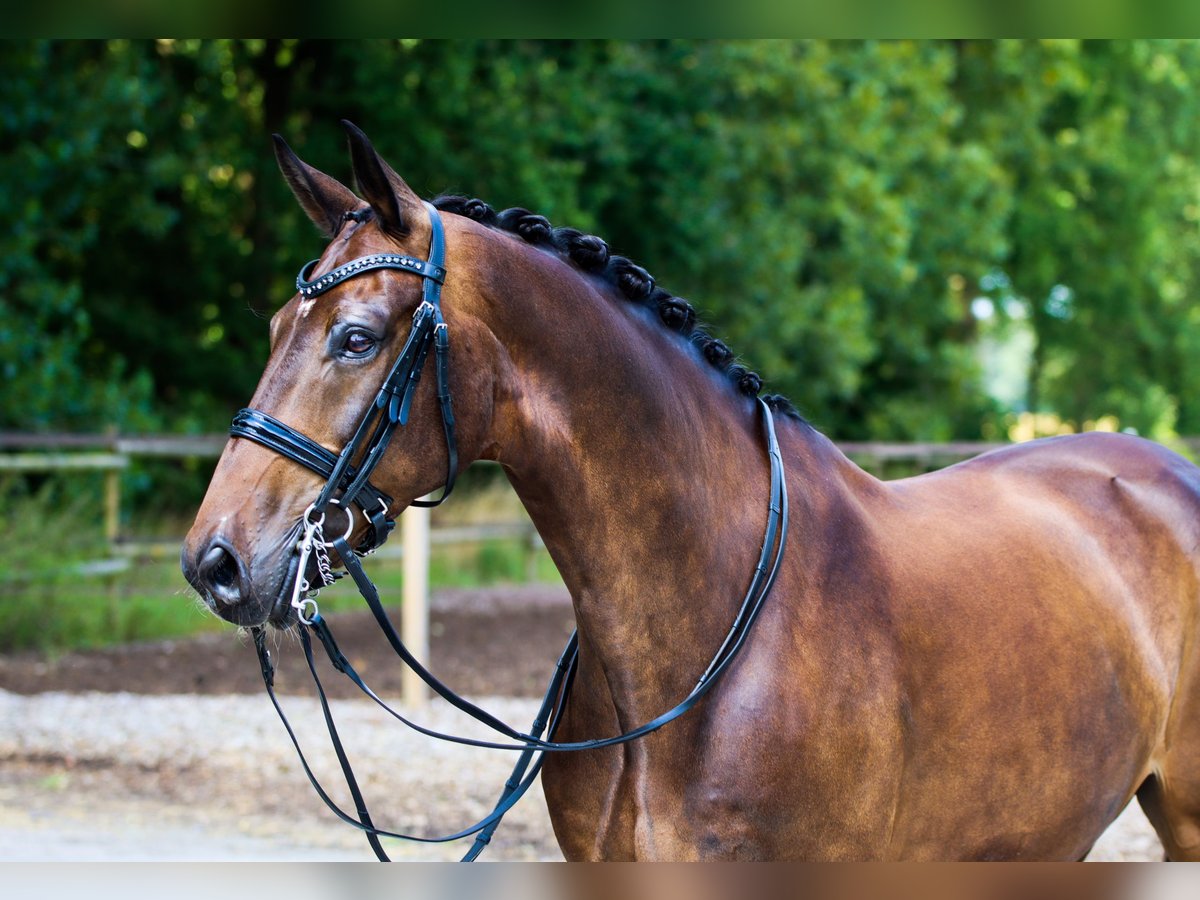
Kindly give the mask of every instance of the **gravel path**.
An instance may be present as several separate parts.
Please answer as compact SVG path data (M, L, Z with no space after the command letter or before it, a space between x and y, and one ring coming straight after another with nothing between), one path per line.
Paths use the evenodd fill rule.
M48 693L26 697L0 691L0 859L373 859L361 834L335 821L308 786L282 727L265 697L215 697ZM371 703L334 700L335 716L376 821L424 834L453 831L487 814L511 767L513 755L443 744L431 755L429 741L398 725ZM488 854L496 860L559 859L538 785L505 820ZM319 778L346 809L354 809L343 787L316 701L287 696L284 706ZM484 732L440 701L413 716L429 726L481 737ZM527 726L537 709L534 701L485 697L486 706L511 723ZM400 858L441 860L457 858L467 845L396 845Z
M347 860L373 858L360 834L332 819L306 782L287 739L265 696L148 696L123 693L48 693L26 696L0 691L0 860L120 859L125 860ZM375 706L360 700L334 701L335 715L377 822L426 833L452 831L486 814L511 766L512 755L430 742L392 721ZM494 860L559 859L539 786L506 819L485 857ZM285 707L320 779L349 808L315 700L286 696ZM1091 859L1155 860L1161 858L1161 846L1135 804L1104 834ZM430 727L483 736L482 730L439 700L414 716ZM467 845L391 844L388 851L400 859L448 860L457 858ZM487 697L481 702L508 722L524 727L534 716L535 701Z

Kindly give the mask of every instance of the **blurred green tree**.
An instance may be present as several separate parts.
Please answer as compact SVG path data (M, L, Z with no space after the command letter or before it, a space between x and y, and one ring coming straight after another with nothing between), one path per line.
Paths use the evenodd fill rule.
M291 294L294 271L322 245L275 172L268 134L280 130L312 164L348 180L340 117L357 121L419 193L463 192L544 213L555 222L597 232L692 302L769 385L793 397L817 425L840 437L944 439L998 434L1005 410L987 396L979 368L972 300L988 291L1023 309L1036 334L1029 403L1081 421L1109 413L1146 432L1200 431L1200 332L1193 292L1200 211L1195 86L1199 49L1187 42L189 41L9 42L0 51L0 363L5 369L1 426L217 429L249 395L266 356L266 317Z
M1036 340L1029 382L1028 408L1053 411L1078 424L1115 414L1123 425L1157 437L1200 432L1199 308L1194 301L1200 244L1200 97L1197 93L1200 47L1190 41L1001 41L962 44L959 87L965 113L963 131L988 144L1003 170L1014 205L1007 230L1011 247L1002 264L1008 297L1018 300L1032 324Z

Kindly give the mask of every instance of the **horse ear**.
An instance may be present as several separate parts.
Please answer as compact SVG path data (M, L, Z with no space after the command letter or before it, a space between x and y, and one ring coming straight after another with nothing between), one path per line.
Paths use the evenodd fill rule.
M406 234L405 213L421 210L421 200L404 181L378 154L364 133L348 120L341 121L348 134L354 175L360 190L377 215L383 227L393 233L401 236Z
M308 216L328 238L333 238L341 228L344 214L358 207L360 202L353 192L335 179L304 163L291 149L280 135L274 133L273 138L278 165L294 195Z

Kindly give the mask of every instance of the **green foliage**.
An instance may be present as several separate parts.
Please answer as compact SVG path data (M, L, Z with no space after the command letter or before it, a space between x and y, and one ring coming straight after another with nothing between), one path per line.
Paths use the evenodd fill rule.
M1162 438L1176 427L1187 434L1200 430L1197 356L1200 318L1194 300L1200 237L1200 108L1196 75L1200 70L1200 48L1190 41L974 42L965 48L960 69L966 117L963 127L987 142L1010 182L1015 205L1008 228L1011 249L1002 263L1014 295L1025 307L1037 338L1030 380L1029 408L1053 410L1077 422L1115 414L1122 424Z
M122 177L112 148L126 139L113 114L118 107L129 129L139 123L145 107L129 89L132 73L127 66L112 65L102 47L11 44L0 57L0 118L4 134L0 172L0 217L7 225L0 233L0 357L6 387L0 409L0 427L95 427L111 422L134 423L149 412L149 376L145 370L132 370L124 359L93 346L95 308L84 289L83 276L90 251L102 243L106 227L129 224L110 196L127 192L141 198ZM61 69L74 70L71 78L63 78ZM120 216L114 224L108 214Z
M1007 197L994 190L1001 173L976 144L951 139L960 113L949 87L954 71L952 48L942 44L750 42L671 46L680 59L669 65L643 44L624 49L634 73L654 85L655 96L685 106L672 120L657 120L659 131L625 142L643 154L625 173L630 193L652 185L653 195L628 209L645 231L639 239L663 282L689 294L767 380L769 387L791 395L818 425L842 437L876 436L941 438L977 431L988 410L973 359L961 346L970 318L966 303L947 289L948 273L981 271L1002 249Z
M1078 422L1111 414L1149 434L1200 430L1200 309L1193 302L1200 210L1195 76L1200 48L1188 42L267 41L8 42L0 62L0 359L5 378L0 427L219 429L250 395L266 356L266 318L291 294L294 272L321 244L275 172L268 133L284 132L308 160L345 180L348 169L338 118L354 119L420 193L456 191L543 212L555 222L597 232L692 302L769 385L793 397L815 423L840 438L938 439L998 434L1006 413L984 388L972 300L983 292L1022 312L1034 335L1028 408L1054 410ZM984 284L995 271L1005 274L1003 291Z
M4 541L0 543L0 589L5 609L5 628L0 633L0 653L28 649L51 653L127 642L180 637L229 627L211 614L181 581L177 558L136 560L128 569L109 575L88 573L88 567L111 559L100 529L100 482L75 473L33 485L28 478L0 479L0 504L8 519ZM545 548L530 549L526 541L513 538L434 547L431 554L430 587L475 587L503 582L560 582L559 576ZM398 602L404 586L401 560L375 556L366 564L382 595ZM487 515L496 502L476 477L466 479L468 494L459 500L458 516ZM364 603L348 580L323 592L319 601L325 611L361 610ZM47 543L46 534L71 535L70 541ZM177 523L164 523L164 535L178 536Z
M25 478L0 483L0 501L9 517L4 542L0 543L0 589L4 596L5 627L0 636L0 652L33 649L49 652L151 638L175 637L218 626L216 619L203 612L199 603L180 602L182 591L176 562L140 564L114 575L87 574L87 567L107 558L105 543L97 524L100 520L98 484L92 485L78 475L67 478L51 479L33 488ZM70 541L46 542L46 534L71 535Z

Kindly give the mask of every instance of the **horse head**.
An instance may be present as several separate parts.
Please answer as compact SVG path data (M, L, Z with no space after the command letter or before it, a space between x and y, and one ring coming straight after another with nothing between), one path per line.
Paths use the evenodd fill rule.
M428 258L443 242L441 220L379 156L364 134L347 122L354 175L363 198L336 180L301 161L280 137L275 138L277 159L285 179L308 216L330 240L321 257L301 270L297 294L270 319L271 355L249 406L238 417L181 554L183 573L213 611L235 624L290 624L295 614L287 601L297 577L318 578L316 557L309 557L307 572L297 573L300 557L293 551L309 523L329 515L323 534L327 541L345 533L350 546L379 546L401 509L454 477L458 447L477 453L489 423L493 342L451 284L443 318L440 296L445 266ZM455 283L467 293L468 242L460 242L449 265L460 264ZM449 333L455 336L454 406L449 410ZM351 503L345 497L372 448L374 456ZM342 466L336 485L327 480L334 464ZM311 460L324 456L324 471Z

